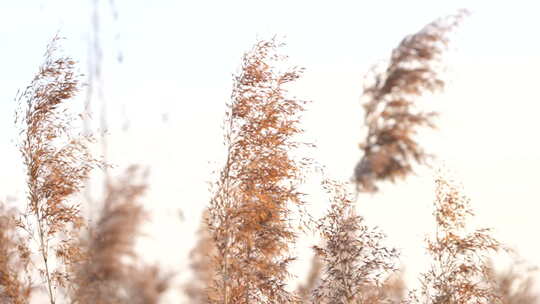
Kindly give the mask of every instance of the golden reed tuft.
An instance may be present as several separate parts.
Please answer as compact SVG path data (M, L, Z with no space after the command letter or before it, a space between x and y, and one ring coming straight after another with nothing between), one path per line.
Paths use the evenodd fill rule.
M468 11L461 11L455 15L439 19L429 24L417 33L406 37L402 40L398 47L393 50L388 64L384 70L378 72L374 67L370 79L365 81L363 93L365 115L364 122L367 134L359 146L363 152L363 156L356 166L354 172L354 179L360 192L377 192L376 182L382 180L395 181L399 178L404 178L412 172L413 161L426 165L429 156L414 137L420 127L426 127L435 128L434 118L438 113L422 111L418 104L418 100L424 93L441 91L444 87L445 83L441 76L443 55L449 44L448 35L460 22Z
M80 251L75 242L77 232L84 224L79 205L74 199L74 195L78 194L93 168L100 164L89 152L87 145L89 138L73 134L74 116L69 112L69 104L80 88L80 75L75 72L75 61L68 57L57 56L59 36L55 36L47 48L44 62L31 83L16 97L19 107L16 120L21 126L21 136L20 149L26 169L28 191L26 211L20 225L28 234L29 240L36 240L41 261L38 271L45 280L50 303L55 304L57 289L64 289L70 278L67 268L81 259Z
M295 242L296 235L290 224L290 206L303 204L302 195L297 189L302 177L301 162L294 159L291 154L301 143L295 141L294 137L302 132L297 123L305 102L288 96L285 85L300 78L302 69L283 65L286 57L277 52L282 44L273 39L260 41L243 57L241 71L235 76L232 96L225 118L225 142L228 153L226 162L216 183L214 196L210 203L208 223L217 249L215 257L216 269L216 278L209 291L210 303L291 303L299 301L296 296L285 289L286 281L290 275L286 266L294 259L288 256L289 245Z

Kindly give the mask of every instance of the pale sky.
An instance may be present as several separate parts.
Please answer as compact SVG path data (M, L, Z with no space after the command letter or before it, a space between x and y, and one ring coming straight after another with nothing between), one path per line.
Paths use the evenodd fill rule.
M149 164L152 174L147 206L153 213L154 221L148 226L149 236L141 245L141 251L151 260L159 260L176 269L184 279L187 266L186 254L192 247L201 212L208 200L207 182L223 155L220 127L225 103L230 95L232 74L237 70L242 55L257 39L277 35L284 38L291 64L306 67L304 77L291 88L296 96L311 101L304 123L308 138L316 139L317 149L314 153L334 177L348 181L361 154L357 147L363 116L360 103L363 76L372 64L385 60L405 35L416 32L436 18L466 7L473 12L458 32L449 61L448 87L445 93L423 101L441 110L438 132L424 134L425 145L458 173L477 214L475 223L495 228L495 235L533 263L540 264L540 248L535 239L538 228L540 153L538 141L540 97L536 82L540 68L539 9L532 1L397 1L166 1L115 0L119 20L113 21L108 1L102 1L105 96L109 106L111 161L120 167L130 163ZM4 161L0 175L0 199L10 196L24 197L24 180L13 142L14 95L29 83L41 62L45 46L56 31L67 38L63 43L65 52L80 62L80 70L85 74L91 11L90 0L27 1L0 1L0 152ZM360 197L359 210L371 224L380 226L389 236L389 240L402 250L408 278L413 281L423 267L424 236L432 231L431 215L434 196L432 178L428 170L420 169L417 176L395 185L383 185L380 195ZM186 219L183 223L178 220L177 212L181 208ZM314 212L322 212L327 206L313 205ZM120 127L128 120L131 126L127 133ZM121 64L116 59L120 52L124 58Z

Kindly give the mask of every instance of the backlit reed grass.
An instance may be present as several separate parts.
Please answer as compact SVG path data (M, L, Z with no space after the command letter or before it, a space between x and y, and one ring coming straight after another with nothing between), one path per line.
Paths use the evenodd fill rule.
M306 102L290 95L286 89L302 76L303 69L291 65L282 53L284 45L275 39L259 40L242 58L241 66L233 81L233 87L224 122L226 159L211 190L212 198L203 215L198 242L190 256L195 279L179 288L192 304L316 303L358 304L419 303L431 304L534 303L539 297L531 292L531 280L523 274L495 274L487 262L488 253L503 247L486 229L468 231L467 220L472 213L469 201L454 182L443 176L438 177L434 213L437 230L427 244L432 260L430 270L421 276L421 290L404 297L405 285L397 266L399 257L380 230L368 226L346 184L325 178L320 188L329 197L326 214L312 227L306 227L311 215L299 213L300 220L293 218L294 208L305 206L305 196L299 189L313 163L311 159L298 157L299 148L312 146L297 140L303 132L300 121ZM102 209L95 223L85 223L77 198L92 169L104 165L88 152L90 138L76 135L77 115L71 111L73 98L80 88L80 75L76 73L74 59L57 55L59 38L55 37L47 49L44 63L31 83L17 97L20 107L17 118L21 131L20 148L27 174L28 197L23 213L0 205L0 303L26 304L44 289L49 303L98 304L159 304L171 284L172 271L165 271L158 266L145 264L134 248L141 226L149 217L141 201L148 186L145 172L134 165L119 177L107 179ZM442 91L445 83L439 74L443 53L448 46L448 35L457 25L466 12L433 22L416 34L406 37L393 52L387 67L364 85L366 137L361 146L364 153L355 170L354 182L358 191L376 191L378 181L395 181L411 173L414 162L425 163L429 156L414 137L420 127L435 127L434 118L437 113L422 111L417 102L424 93ZM320 234L321 243L315 247L315 256L306 282L295 291L287 285L293 276L289 266L296 258L292 251L300 230L311 228Z
M396 265L399 255L396 249L387 247L384 243L385 235L376 229L368 227L361 216L357 215L352 193L348 193L344 185L330 180L325 180L322 186L330 196L330 207L326 215L319 222L318 228L324 245L313 247L322 261L322 268L321 275L318 285L312 292L313 303L330 304L344 303L348 304L357 303L365 303L369 299L368 286L377 286L383 283L388 276L397 270Z
M215 279L209 291L210 303L293 303L298 301L297 297L285 288L285 282L290 276L286 266L295 258L289 255L289 246L295 241L296 235L290 224L291 205L303 204L302 194L297 190L302 178L301 164L289 154L301 144L293 138L302 132L297 123L305 102L288 96L286 85L300 77L302 69L285 65L285 57L278 52L282 45L274 39L259 41L242 59L241 69L234 79L233 91L225 119L225 143L228 155L225 164L215 185L215 192L210 204L208 222L217 251L215 257Z
M117 304L132 303L149 304L158 303L160 297L168 286L168 277L163 274L157 266L137 265L139 258L134 249L135 240L140 234L139 230L142 223L149 218L142 205L141 198L147 189L146 174L142 169L136 166L130 166L123 175L115 179L109 179L106 186L102 209L96 223L90 226L87 236L81 239L81 245L87 258L73 270L76 274L72 297L73 303L88 304L92 303L99 304L113 303Z
M487 262L490 254L503 249L502 245L490 235L490 229L483 228L469 231L466 220L474 214L471 208L470 199L465 196L459 185L446 174L441 173L436 178L436 193L434 203L434 214L436 227L434 235L427 240L427 250L432 260L430 269L422 275L420 280L422 286L420 296L412 295L410 299L410 303L460 303L467 304L471 303L486 304L500 303L500 297L490 276L490 272Z
M80 88L80 75L76 73L75 61L69 57L59 55L58 44L60 38L55 37L47 48L44 62L30 84L16 97L19 107L17 114L17 121L21 129L21 140L19 146L26 169L27 183L26 211L20 225L28 234L29 240L35 241L41 261L37 269L39 273L45 281L49 302L54 304L59 289L65 289L71 277L68 267L81 259L80 251L75 242L78 230L85 224L80 212L80 202L76 201L76 196L82 188L91 170L100 163L90 154L87 146L89 138L83 137L73 132L76 114L70 113L70 103Z
M436 128L434 119L439 113L424 110L419 103L420 97L429 92L438 92L443 90L445 83L442 73L444 69L444 60L443 56L448 47L449 41L449 35L468 12L461 11L457 14L436 20L426 26L417 33L405 37L393 51L387 65L374 67L364 82L363 94L364 122L366 133L365 137L359 146L363 152L362 158L357 164L354 171L354 180L357 184L359 191L374 192L378 189L376 185L378 181L395 181L412 173L414 162L426 164L430 156L416 140L415 136L422 127Z

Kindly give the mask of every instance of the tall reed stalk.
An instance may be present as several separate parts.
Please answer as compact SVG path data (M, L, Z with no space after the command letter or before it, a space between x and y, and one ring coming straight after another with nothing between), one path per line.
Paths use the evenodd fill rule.
M473 215L469 199L463 195L461 190L457 183L445 174L439 174L436 180L436 195L434 203L434 213L436 228L434 236L427 241L427 250L432 259L431 268L421 276L422 289L420 297L414 296L409 301L413 303L423 303L444 304L449 303L472 304L490 304L501 303L499 295L490 276L490 270L488 266L488 254L503 249L502 245L490 235L490 229L476 229L471 232L467 231L467 219Z
M23 227L36 242L42 263L39 272L45 280L50 304L56 303L57 288L65 288L70 276L65 267L81 259L79 248L75 245L76 231L83 226L84 221L80 214L79 204L74 200L94 167L99 164L90 154L87 146L89 138L80 136L74 133L76 116L67 109L80 88L80 76L75 71L75 61L68 57L57 56L57 45L60 38L55 37L48 46L45 55L45 60L34 79L16 98L20 108L17 114L17 121L21 126L21 137L20 149L26 169L28 191L25 221L21 222Z
M216 278L209 292L210 302L224 304L239 303L292 303L298 301L297 297L285 289L285 283L290 275L286 267L294 258L288 256L290 244L294 242L296 235L290 223L290 206L302 204L302 195L297 189L302 177L301 162L290 155L301 143L295 141L294 137L302 132L298 125L304 102L287 96L286 85L300 77L302 69L285 66L285 57L277 52L282 45L273 39L257 42L251 51L243 56L241 71L235 76L231 101L228 105L225 121L225 144L227 148L227 158L215 187L215 192L209 208L209 225L218 253L215 257L216 269Z

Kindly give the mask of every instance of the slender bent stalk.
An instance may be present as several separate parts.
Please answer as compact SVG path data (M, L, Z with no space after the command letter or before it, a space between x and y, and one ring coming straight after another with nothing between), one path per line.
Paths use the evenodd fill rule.
M19 104L16 121L21 127L22 140L19 147L27 173L28 196L27 209L24 215L26 222L21 225L33 238L37 233L37 241L43 266L39 271L46 281L49 300L51 304L55 303L57 288L66 288L71 275L66 269L81 258L79 249L74 241L76 233L83 225L83 219L80 215L79 205L71 200L73 195L79 193L93 168L101 164L90 155L87 144L90 137L82 137L73 134L73 123L75 115L69 111L67 103L80 89L79 75L75 73L75 63L71 58L56 56L59 37L54 37L45 54L45 59L34 79L16 98ZM52 263L51 248L56 258ZM37 232L32 228L37 225Z

